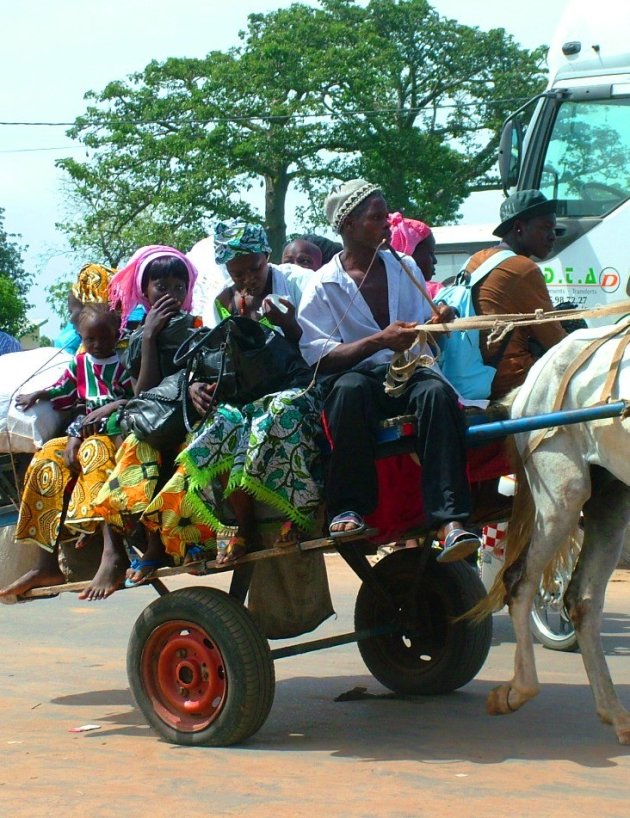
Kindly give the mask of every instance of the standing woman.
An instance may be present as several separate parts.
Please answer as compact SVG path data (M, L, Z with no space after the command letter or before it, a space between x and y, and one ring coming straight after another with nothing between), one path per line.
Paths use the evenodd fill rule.
M285 388L240 407L221 402L177 458L176 473L149 506L142 518L145 526L159 531L167 551L176 558L190 558L201 547L214 548L216 532L228 527L223 510L223 499L229 504L236 519L237 531L218 558L219 562L231 561L258 547L262 541L255 516L255 499L260 500L276 509L288 521L304 531L312 528L320 502L319 451L317 444L321 406L315 388L304 391L310 380L310 371L305 363L299 378L292 380L288 375ZM275 331L297 346L301 332L295 316L301 293L268 258L270 249L264 228L238 220L217 224L214 236L216 262L226 267L231 283L218 294L214 306L216 323L229 316L243 316L257 321ZM212 386L197 382L190 389L194 406L202 417L212 406Z

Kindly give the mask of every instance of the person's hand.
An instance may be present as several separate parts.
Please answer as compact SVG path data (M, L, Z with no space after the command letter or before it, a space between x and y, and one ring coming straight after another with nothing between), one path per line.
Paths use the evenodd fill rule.
M32 407L37 401L40 397L40 392L33 392L35 393L21 394L16 398L15 403L16 407L21 410L24 411Z
M285 309L281 309L270 297L264 298L262 306L263 312L272 324L279 327L288 340L299 341L302 334L302 330L296 319L296 310L293 304L289 300L276 296L277 300Z
M120 404L119 402L113 402L96 409L87 414L81 424L81 433L83 440L95 434L97 434L102 421L108 417L116 411Z
M76 473L80 472L80 467L78 457L78 452L82 441L78 438L72 437L68 437L67 443L63 455L64 464L72 471Z
M216 386L216 383L210 384L203 382L193 382L188 389L189 395L194 408L199 415L203 417L211 408L213 404L213 397Z
M457 314L453 307L450 306L443 302L440 302L435 305L439 314L437 315L434 313L431 318L427 323L431 324L442 323L449 323L453 321L457 318Z
M380 334L384 349L388 348L396 352L400 352L410 348L417 339L417 335L416 324L412 322L395 321L382 330Z
M266 297L263 301L262 308L264 314L273 325L280 327L283 331L294 329L297 324L295 317L296 310L293 304L287 299L277 296L277 300L284 308L279 307L270 297Z
M180 303L170 295L166 294L158 299L148 312L144 324L144 337L149 338L154 337L162 331L170 319L180 311Z

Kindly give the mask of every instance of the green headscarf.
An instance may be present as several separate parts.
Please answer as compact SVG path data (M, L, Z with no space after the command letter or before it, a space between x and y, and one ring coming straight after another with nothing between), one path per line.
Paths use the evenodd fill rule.
M240 219L234 219L227 222L220 222L216 224L214 232L215 260L217 264L226 264L237 256L261 253L268 255L271 251L265 230L260 226L246 222Z

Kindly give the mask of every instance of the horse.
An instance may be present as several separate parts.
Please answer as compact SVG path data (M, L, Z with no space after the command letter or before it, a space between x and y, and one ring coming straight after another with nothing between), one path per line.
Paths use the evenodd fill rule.
M630 713L623 707L616 693L605 658L600 633L606 586L619 560L626 528L630 522L630 401L623 416L515 434L517 491L507 536L505 564L487 598L474 611L475 616L500 608L507 600L516 636L515 667L512 679L490 691L485 707L490 715L512 714L540 692L529 620L533 602L546 569L550 574L562 550L583 522L583 545L563 601L574 627L600 720L613 726L620 744L630 744ZM568 409L581 408L614 400L630 400L630 321L610 327L578 330L547 352L532 368L522 386L506 399L513 419Z

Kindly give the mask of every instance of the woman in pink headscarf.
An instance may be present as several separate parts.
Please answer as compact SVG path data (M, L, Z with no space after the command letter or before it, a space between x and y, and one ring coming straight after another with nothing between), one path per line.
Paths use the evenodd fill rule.
M403 253L412 257L422 272L426 282L426 288L429 296L433 299L438 291L444 287L443 283L431 281L435 273L435 267L437 260L435 253L436 242L430 227L421 221L403 217L401 213L395 212L389 215L389 220L391 231L390 243L394 250Z
M201 321L190 314L193 288L197 277L196 267L184 254L172 247L151 245L139 249L109 283L110 301L121 313L124 326L132 310L140 303L147 311L143 324L131 334L125 357L126 367L134 382L135 394L155 388L164 378L178 371L173 359L175 352L192 327L201 326ZM137 545L144 554L132 560L125 585L135 585L147 579L164 561L164 547L158 535L145 534L137 521L152 498L159 480L167 477L172 468L178 442L173 440L173 449L157 451L154 447L130 433L118 451L115 467L93 503L93 511L102 518L116 535L137 533L141 538Z

